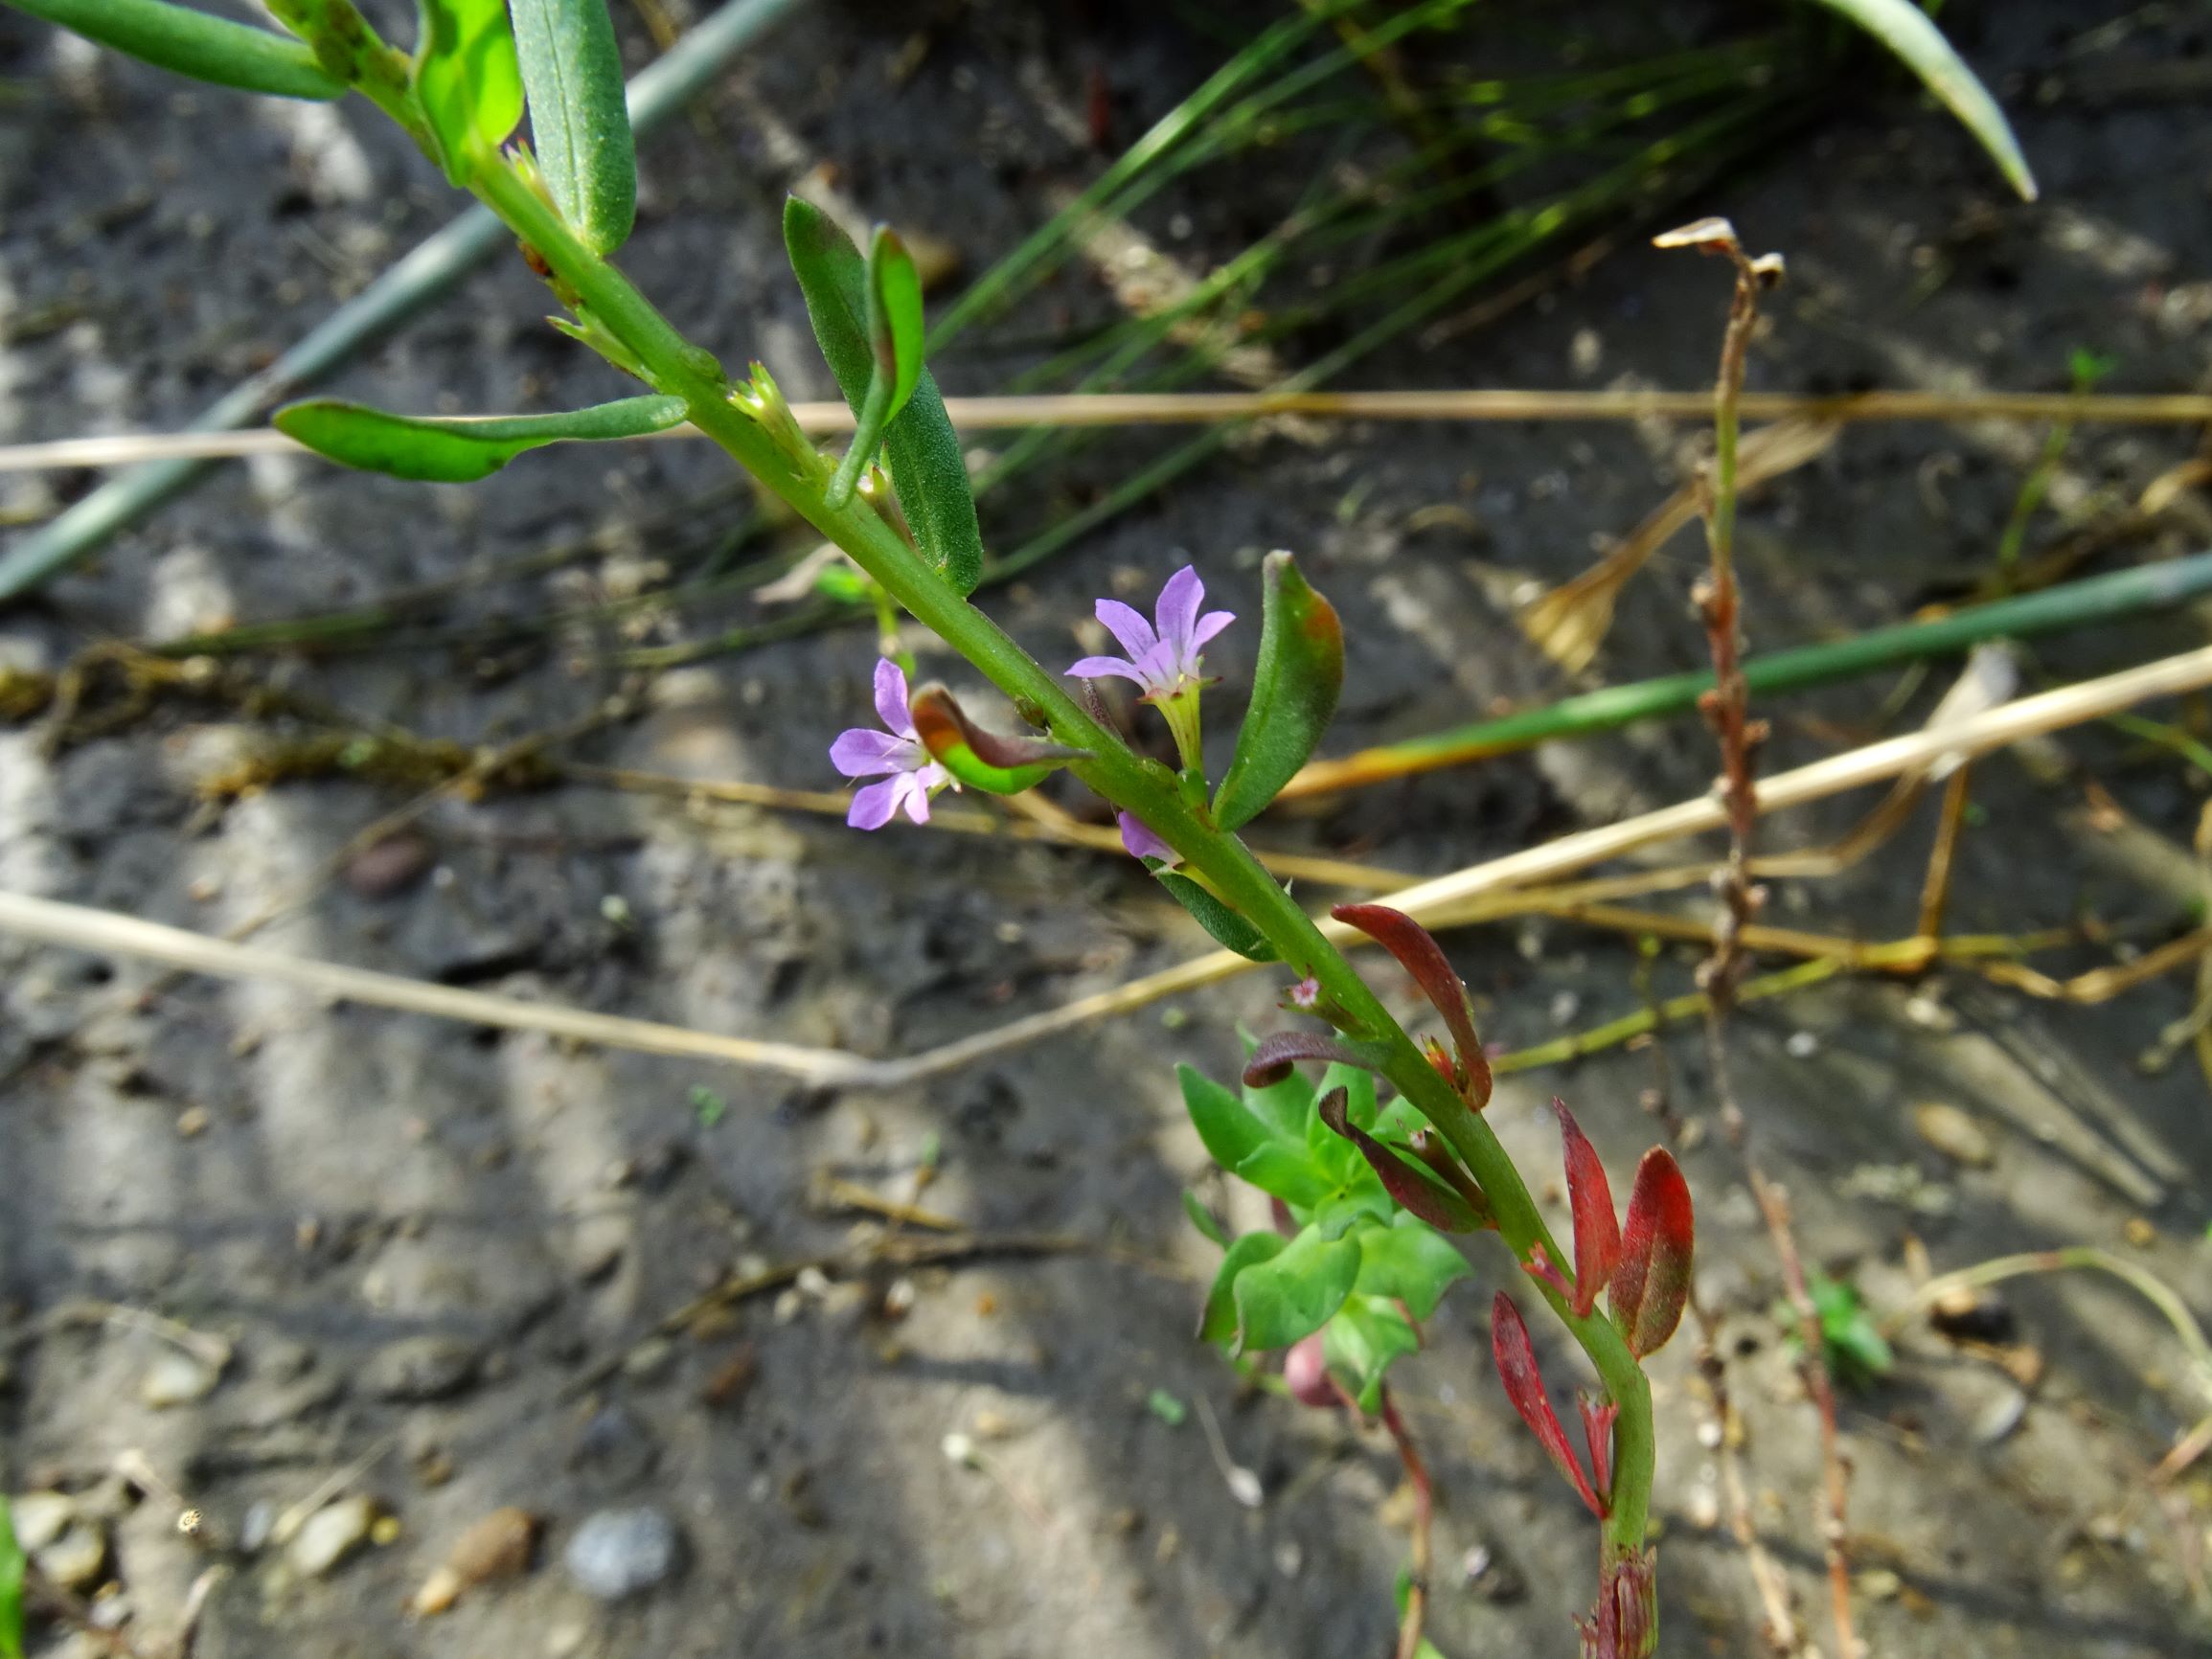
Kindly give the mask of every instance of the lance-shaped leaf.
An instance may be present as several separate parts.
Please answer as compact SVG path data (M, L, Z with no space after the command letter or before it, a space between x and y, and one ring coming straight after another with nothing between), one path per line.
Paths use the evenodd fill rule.
M1595 1401L1588 1394L1579 1394L1578 1402L1596 1492L1609 1503L1612 1481L1611 1465L1614 1424L1619 1413L1618 1403L1609 1398Z
M1273 1033L1262 1039L1249 1055L1242 1079L1248 1087L1261 1088L1271 1086L1289 1075L1295 1062L1312 1059L1343 1064L1370 1072L1380 1069L1384 1056L1372 1046L1338 1038L1326 1034L1292 1030Z
M1237 1352L1268 1351L1287 1347L1320 1329L1336 1313L1352 1291L1359 1268L1360 1247L1351 1236L1330 1239L1318 1227L1309 1226L1277 1253L1239 1273L1232 1291L1237 1312Z
M1612 1283L1609 1304L1612 1319L1638 1358L1657 1351L1669 1340L1679 1323L1691 1284L1694 1254L1694 1214L1689 1189L1674 1158L1664 1148L1653 1148L1640 1162L1628 1207L1619 1266Z
M1495 1218L1487 1199L1471 1173L1435 1132L1428 1129L1416 1129L1409 1136L1407 1148L1435 1177L1466 1202L1483 1227L1495 1226Z
M1321 1097L1317 1110L1325 1125L1356 1145L1389 1194L1400 1206L1430 1226L1451 1233L1474 1232L1492 1222L1486 1207L1479 1210L1466 1197L1348 1120L1343 1090L1334 1090Z
M554 443L630 438L673 427L687 419L685 400L673 396L644 395L575 411L530 416L433 418L402 416L335 399L314 399L291 404L275 413L273 424L300 443L344 465L407 479L465 483L487 477L522 452Z
M1220 1223L1195 1192L1185 1189L1181 1194L1184 1211L1196 1229L1212 1242L1225 1249L1230 1241Z
M917 690L910 698L910 714L924 747L963 785L998 795L1016 794L1035 786L1070 761L1089 759L1089 752L1074 749L1030 735L1011 736L992 733L973 723L944 685L931 683Z
M917 364L910 398L880 430L894 488L924 559L963 595L972 591L982 573L982 543L962 449L931 375ZM787 254L804 295L817 342L849 404L859 418L878 361L870 330L871 285L868 264L848 236L821 211L794 196L787 201L784 227ZM865 458L874 448L855 443Z
M1546 1393L1526 1327L1511 1298L1501 1290L1493 1298L1493 1353L1510 1401L1562 1474L1569 1480L1593 1513L1602 1519L1608 1512L1577 1458Z
M1229 1343L1236 1337L1238 1328L1234 1287L1237 1279L1248 1268L1280 1253L1287 1243L1279 1235L1269 1232L1256 1232L1240 1237L1229 1245L1212 1285L1200 1319L1199 1339L1211 1343Z
M509 0L517 54L530 116L534 152L555 201L566 220L595 252L611 255L627 238L634 222L636 196L634 142L627 113L624 68L605 0Z
M918 271L901 239L887 226L878 226L874 234L866 268L866 328L873 360L867 388L856 410L855 435L824 494L830 506L841 509L849 500L865 467L881 444L885 426L902 411L922 375L924 329L922 287Z
M1266 1123L1249 1110L1238 1095L1187 1064L1177 1064L1176 1071L1187 1111L1206 1151L1222 1170L1232 1171L1263 1144L1279 1139Z
M420 33L415 62L415 89L438 160L452 183L466 186L470 164L490 158L514 130L524 111L524 92L514 36L505 0L418 0Z
M1359 930L1382 945L1411 974L1448 1025L1460 1059L1462 1092L1475 1110L1482 1110L1491 1098L1493 1076L1474 1024L1472 1005L1464 983L1451 967L1440 944L1424 927L1402 913L1380 904L1344 904L1333 908L1333 918Z
M1153 871L1156 878L1217 943L1249 961L1264 963L1277 960L1277 952L1257 928L1206 889L1192 879L1163 869Z
M1277 550L1265 559L1263 628L1250 702L1230 764L1212 805L1220 827L1232 831L1258 814L1311 757L1337 707L1345 669L1342 626L1334 608L1305 581L1290 552Z
M1918 0L1823 0L1870 34L1895 54L1979 141L2024 200L2036 200L2038 188L2007 120L1987 88L1956 53Z
M65 28L99 44L192 79L255 93L317 101L340 98L348 87L328 72L306 43L165 0L9 0L15 9Z
M1607 1175L1600 1158L1562 1099L1554 1098L1552 1104L1560 1122L1563 1146L1565 1173L1574 1231L1574 1280L1571 1302L1577 1315L1586 1317L1621 1261L1622 1238Z

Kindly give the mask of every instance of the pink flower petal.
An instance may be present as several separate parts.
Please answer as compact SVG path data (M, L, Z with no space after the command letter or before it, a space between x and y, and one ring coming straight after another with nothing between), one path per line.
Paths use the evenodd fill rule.
M910 769L901 763L905 754L912 746L907 739L867 728L851 728L839 735L831 747L830 758L839 772L849 778L867 777Z
M1141 684L1147 683L1135 665L1119 658L1100 656L1083 658L1063 672L1070 677L1094 678L1115 676L1127 678Z
M909 773L893 780L895 791L894 812L901 807L913 824L922 825L928 823L930 813L928 786L919 773Z
M1123 845L1131 855L1141 859L1157 859L1170 866L1180 864L1180 857L1174 849L1139 819L1128 811L1121 811L1116 814Z
M874 698L878 715L886 730L897 737L912 737L915 730L910 710L907 683L903 671L896 662L882 658L877 665L874 681Z
M1132 660L1154 647L1157 638L1151 624L1137 611L1123 602L1109 599L1100 599L1094 608L1098 621L1109 630Z
M865 830L874 830L886 825L896 812L900 791L909 784L911 774L900 774L864 787L855 792L849 809L847 820L849 827Z
M1158 638L1174 646L1177 657L1186 657L1193 648L1192 635L1203 596L1203 584L1193 566L1186 565L1172 576L1163 587L1156 605Z

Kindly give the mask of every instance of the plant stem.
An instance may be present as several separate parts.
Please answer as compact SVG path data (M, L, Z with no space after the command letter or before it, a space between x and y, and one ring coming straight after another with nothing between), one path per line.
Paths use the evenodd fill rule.
M823 500L821 474L795 470L762 426L729 399L727 378L710 354L689 344L625 276L582 244L550 205L510 166L486 167L469 182L474 193L518 234L588 312L632 352L660 391L686 398L691 420L847 554L914 617L967 659L1003 693L1038 711L1054 739L1090 755L1069 768L1087 787L1141 818L1234 908L1258 928L1294 971L1317 978L1361 1036L1385 1050L1385 1075L1459 1153L1491 1201L1500 1235L1517 1261L1527 1261L1539 1242L1553 1261L1568 1260L1545 1227L1533 1196L1493 1130L1444 1079L1348 962L1237 837L1218 830L1183 796L1171 773L1132 753L992 621L930 570L873 507L857 497L834 511ZM1654 1466L1649 1383L1623 1338L1603 1314L1578 1316L1555 1288L1531 1281L1589 1357L1618 1409L1613 1508L1604 1527L1607 1562L1641 1547Z

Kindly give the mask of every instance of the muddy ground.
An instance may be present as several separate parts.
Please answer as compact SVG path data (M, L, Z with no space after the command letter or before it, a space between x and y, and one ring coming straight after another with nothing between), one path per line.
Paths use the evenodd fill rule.
M230 1564L201 1618L207 1654L1342 1654L1387 1651L1405 1511L1387 1442L1241 1391L1189 1337L1212 1252L1177 1194L1213 1191L1171 1064L1225 1072L1278 989L1264 972L892 1094L821 1096L774 1079L327 1003L0 940L0 1483L72 1494L105 1546L106 1612L148 1655L211 1560ZM1195 953L1197 932L1119 859L582 788L443 804L422 821L425 868L324 880L324 863L404 793L347 780L281 784L218 811L194 783L258 735L239 716L189 703L50 753L36 726L0 729L0 885L219 932L306 891L260 939L304 955L790 1043L898 1055L1057 1005ZM1793 276L1752 362L1754 385L2061 388L2075 347L2111 355L2122 391L2202 386L2212 366L2212 150L2191 77L2207 35L2184 7L2017 5L1971 36L2045 187L2039 205L2011 202L1961 134L1893 83L1684 205L1728 215ZM58 45L41 26L1 18L8 105L0 110L0 432L11 440L180 425L443 219L451 203L419 159L358 112L241 102ZM1940 1268L2069 1242L2106 1246L2212 1301L2206 1081L2136 1057L2191 1005L2185 972L2098 1008L2003 991L1960 972L1905 984L1842 981L1742 1011L1737 1081L1762 1155L1788 1185L1809 1258L1892 1304L1911 1284L1911 1240ZM2112 1281L2018 1281L1995 1328L2006 1348L1903 1335L1894 1374L1844 1401L1860 1627L1876 1653L2196 1653L2212 1638L2200 1579L2212 1487L2148 1474L2207 1403L2173 1330ZM1099 163L1069 134L1095 69L1124 143L1219 59L1203 32L1113 10L942 7L895 89L890 62L913 31L885 12L820 0L652 147L629 260L673 318L731 360L764 356L795 397L829 391L776 248L772 216L795 157L762 135L774 111L867 210L898 213L951 239L971 269ZM992 599L991 608L1048 660L1076 654L1071 620L1191 560L1254 623L1257 555L1290 546L1343 607L1353 643L1338 752L1544 693L1557 678L1512 630L1509 605L1527 582L1551 582L1589 558L1592 536L1624 533L1676 482L1684 427L1358 427L1226 457ZM663 549L640 525L720 475L696 444L536 459L470 489L414 487L263 458L220 474L0 624L0 662L50 669L104 636L156 638L357 602L583 534L611 533L579 571L464 594L458 619L621 593ZM1663 1085L1692 1126L1703 1300L1722 1312L1750 1521L1832 1654L1813 1498L1814 1425L1771 1314L1779 1281L1740 1162L1718 1133L1699 1043L1683 1034L1509 1080L1492 1108L1525 1169L1557 1166L1542 1102L1571 1102L1617 1171L1657 1132L1638 1101ZM1794 643L1955 597L1984 572L2041 431L1879 425L1767 491L1745 512L1754 643ZM1593 1528L1513 1418L1489 1372L1486 1287L1508 1270L1477 1261L1401 1376L1443 1509L1432 1633L1444 1653L1562 1653L1591 1591ZM1959 863L1952 923L1965 931L2127 923L2138 946L2184 927L2204 782L2164 752L2102 729L1988 763ZM1701 790L1708 740L1689 721L1431 775L1264 827L1276 842L1432 873ZM1506 324L1373 360L1368 385L1698 385L1708 379L1723 299L1717 267L1632 244ZM825 744L867 715L868 630L781 644L635 685L645 712L570 752L696 777L831 787ZM599 636L485 659L464 646L266 661L265 671L353 713L475 744L575 719L625 683ZM551 406L612 394L614 378L537 323L546 307L525 272L501 264L350 372L338 389L405 408ZM1667 1652L1756 1653L1763 1645L1747 1559L1727 1526L1710 1416L1679 1340L1655 1364ZM728 1274L844 1250L855 1218L810 1200L826 1173L988 1234L1065 1234L1100 1247L900 1272L770 1293L673 1342L643 1337ZM1638 1006L1633 954L1617 937L1521 920L1452 942L1491 1035L1510 1048ZM1910 931L1931 819L1840 877L1781 886L1777 920L1868 938ZM1926 714L1945 676L1892 676L1779 701L1769 764L1802 761ZM1692 540L1676 542L1626 605L1599 670L1608 681L1693 667ZM561 1562L586 1516L657 1507L681 1537L673 1571L615 1603L587 1597ZM402 1606L465 1529L501 1505L543 1517L540 1563L420 1620ZM2126 500L2190 453L2194 435L2147 427L2084 433L2056 496ZM2080 677L2203 637L2188 614L2038 643L2030 684ZM365 1493L387 1519L329 1571L256 1539L288 1505ZM2183 508L2091 555L2095 569L2200 548ZM1772 830L1777 844L1818 845L1870 804L1835 802ZM28 522L91 486L13 474L5 499ZM1216 1464L1201 1402L1266 1501L1246 1509ZM204 1393L167 1319L230 1347ZM1983 1145L1927 1141L1914 1108L1967 1113ZM1256 629L1226 635L1211 659L1231 691L1245 683ZM945 365L953 390L989 390L1001 371L982 353ZM34 1625L38 1652L101 1652L103 1643ZM1063 282L1056 301L1097 314L1089 279ZM2110 950L2062 948L2039 961L2078 971ZM1671 952L1654 972L1684 989L1694 953ZM1147 1405L1156 1390L1193 1408L1178 1426Z

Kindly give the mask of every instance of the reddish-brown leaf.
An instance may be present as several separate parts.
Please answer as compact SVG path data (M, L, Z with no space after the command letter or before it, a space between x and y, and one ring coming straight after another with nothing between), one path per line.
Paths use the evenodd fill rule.
M1295 1061L1308 1060L1341 1062L1370 1070L1378 1069L1380 1057L1327 1034L1298 1031L1286 1031L1269 1034L1254 1048L1242 1077L1247 1086L1262 1089L1281 1081L1289 1074Z
M1586 1394L1580 1394L1578 1402L1595 1489L1609 1505L1612 1481L1611 1461L1614 1423L1620 1407L1611 1399L1594 1400Z
M1653 1148L1640 1162L1628 1209L1619 1267L1609 1299L1613 1318L1631 1351L1640 1357L1654 1352L1668 1341L1679 1323L1690 1286L1694 1256L1694 1212L1688 1186L1671 1154L1664 1148Z
M1546 1393L1525 1325L1510 1296L1499 1290L1493 1301L1493 1352L1505 1389L1516 1410L1594 1514L1603 1519L1608 1512L1576 1457Z
M1378 904L1347 904L1334 907L1331 915L1379 942L1413 977L1446 1022L1459 1055L1463 1092L1475 1110L1481 1110L1491 1099L1493 1081L1488 1059L1475 1029L1471 1005L1464 983L1450 966L1441 946L1425 929L1402 912Z
M1562 1133L1566 1183L1573 1219L1575 1282L1571 1301L1577 1314L1586 1316L1621 1261L1622 1236L1607 1176L1600 1158L1562 1101L1555 1097L1553 1103Z
M1471 1233L1493 1222L1486 1203L1478 1208L1456 1190L1445 1191L1427 1179L1390 1148L1349 1121L1346 1091L1342 1087L1329 1091L1317 1102L1317 1111L1326 1126L1353 1142L1380 1180L1386 1192L1401 1206L1429 1225L1448 1233Z

